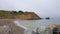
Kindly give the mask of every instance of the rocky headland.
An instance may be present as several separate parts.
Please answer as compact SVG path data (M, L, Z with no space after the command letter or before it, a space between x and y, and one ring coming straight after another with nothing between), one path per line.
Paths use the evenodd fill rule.
M38 15L33 12L29 12L17 11L10 11L0 10L0 19L16 19L27 20L36 20L41 19Z

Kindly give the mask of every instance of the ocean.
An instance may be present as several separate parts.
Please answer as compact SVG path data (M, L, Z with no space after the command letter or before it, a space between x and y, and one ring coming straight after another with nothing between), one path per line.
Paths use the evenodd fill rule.
M16 25L19 26L19 24L21 28L21 26L30 32L32 31L32 30L36 32L36 28L40 27L42 32L49 24L55 24L60 25L60 19L48 19L50 20L46 19L43 19L39 20L15 20ZM25 32L26 32L26 31L25 30Z

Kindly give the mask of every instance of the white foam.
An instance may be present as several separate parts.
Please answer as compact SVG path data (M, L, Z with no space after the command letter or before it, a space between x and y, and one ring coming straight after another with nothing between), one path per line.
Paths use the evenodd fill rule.
M12 22L14 23L18 26L24 28L26 31L28 28L22 25L17 21Z

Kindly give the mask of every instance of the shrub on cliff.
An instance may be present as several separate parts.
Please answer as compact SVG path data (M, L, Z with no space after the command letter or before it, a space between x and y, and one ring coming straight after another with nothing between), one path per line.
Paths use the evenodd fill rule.
M23 11L19 11L19 13L23 13Z
M15 11L13 11L9 14L17 14L17 12Z
M18 14L23 14L25 12L21 11L17 11L20 13Z

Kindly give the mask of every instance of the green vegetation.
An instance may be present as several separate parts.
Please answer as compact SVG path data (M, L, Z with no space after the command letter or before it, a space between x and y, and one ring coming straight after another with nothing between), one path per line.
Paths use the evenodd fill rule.
M23 11L18 11L18 12L20 15L24 13Z
M20 10L21 11L8 11L0 10L0 19L9 18L14 18L14 16L23 14L24 12Z
M4 16L4 14L2 13L0 13L0 18L1 20Z
M25 13L22 11L17 11L20 13Z
M20 10L21 11L13 11L15 10L11 11L8 11L0 10L0 19L9 18L14 18L14 16L21 15L24 13L24 12Z
M11 14L17 14L17 12L16 11L12 11L12 12L9 13Z
M11 11L10 14L19 14L20 15L24 13L23 11L17 11L19 12L15 11Z

